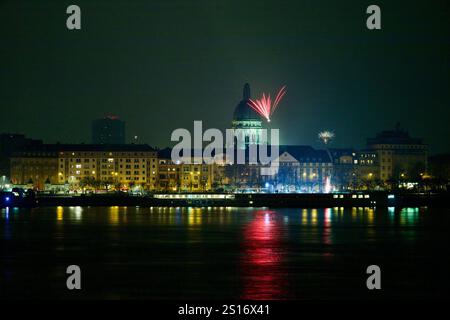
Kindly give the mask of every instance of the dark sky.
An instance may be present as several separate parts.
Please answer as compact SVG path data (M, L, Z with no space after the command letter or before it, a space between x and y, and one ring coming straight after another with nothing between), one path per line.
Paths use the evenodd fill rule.
M280 128L282 144L309 144L318 147L317 133L324 129L334 130L336 137L333 147L363 147L366 138L383 129L393 128L397 121L414 136L423 137L433 153L450 152L450 5L448 0L398 1L275 0L271 1L217 0L80 1L9 0L0 2L0 55L1 61L0 84L0 132L17 132L49 142L90 142L90 120L110 114L117 115L127 123L127 136L138 135L141 142L162 147L170 144L170 134L174 128L192 128L194 120L203 120L206 127L229 128L234 108L241 98L243 83L250 82L253 97L264 91L274 91L286 83L288 92L270 126ZM382 31L370 31L365 28L366 9L369 4L378 4L382 10ZM71 4L80 5L82 12L82 31L66 30L66 7Z

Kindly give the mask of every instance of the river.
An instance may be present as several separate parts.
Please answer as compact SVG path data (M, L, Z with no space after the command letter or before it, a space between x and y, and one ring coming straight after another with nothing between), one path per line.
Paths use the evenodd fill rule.
M328 298L333 299L360 298L431 298L444 296L449 279L450 209L435 208L375 209L371 208L275 209L215 207L204 208L84 207L42 207L33 209L1 208L0 223L0 294L1 298L78 299L273 299L279 300ZM66 267L77 264L81 269L82 289L69 291L66 287ZM366 267L377 264L381 270L381 290L368 290L366 286Z

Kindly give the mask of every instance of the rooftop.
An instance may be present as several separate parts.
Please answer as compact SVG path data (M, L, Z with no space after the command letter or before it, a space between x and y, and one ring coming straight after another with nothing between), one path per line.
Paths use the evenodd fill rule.
M251 97L250 91L250 87L248 83L247 82L244 86L243 91L243 98L236 107L233 114L233 120L238 121L261 121L261 119L259 115L248 105L249 100Z
M412 138L406 130L400 128L400 124L398 122L394 130L389 130L383 131L377 134L375 138L367 138L367 145L382 144L415 144L419 145L423 144L422 139L418 138Z

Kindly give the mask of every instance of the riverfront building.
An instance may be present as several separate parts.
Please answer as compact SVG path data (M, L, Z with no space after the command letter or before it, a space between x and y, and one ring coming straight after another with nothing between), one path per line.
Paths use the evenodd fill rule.
M8 175L5 170L9 169L9 177L12 183L43 190L54 184L66 190L106 189L111 190L146 190L154 192L208 192L212 191L285 192L320 192L343 191L390 188L399 186L414 187L421 178L430 177L427 173L427 146L419 138L413 138L397 124L395 130L383 131L367 141L367 146L364 150L331 148L322 150L300 145L279 146L278 167L268 175L261 175L262 166L256 161L250 164L248 152L249 145L260 145L268 143L262 133L262 119L248 104L251 96L249 83L244 85L243 98L235 108L231 125L235 129L242 129L245 139L234 151L244 152L247 160L244 165L222 160L214 164L194 163L193 155L174 163L171 158L171 149L156 150L147 145L124 144L124 123L116 118L100 119L93 124L93 139L98 144L43 144L42 141L27 139L19 135L1 135L0 143L1 169ZM215 154L216 159L220 159L222 155Z
M299 146L293 145L291 146L280 146L279 167L278 172L274 175L266 178L267 186L273 188L278 192L324 192L327 184L331 184L332 172L332 161L330 156L326 150L317 150L309 146Z
M216 164L210 164L200 163L196 164L191 160L178 163L174 163L171 158L171 149L167 148L162 150L158 151L158 183L157 190L161 192L203 192L212 191L214 184Z
M155 150L147 145L97 145L75 144L45 144L32 149L15 153L11 158L11 182L20 185L30 185L38 189L43 189L45 184L60 185L67 185L70 189L87 188L114 188L119 189L136 187L152 190L156 187L157 167L157 154Z
M13 153L17 151L27 149L31 149L36 146L44 144L42 140L37 140L28 138L22 134L4 133L0 135L0 177L9 177L11 168L10 165L10 158Z
M413 179L415 180L427 172L427 167L428 147L418 138L412 138L407 131L401 129L399 123L394 130L383 131L377 134L375 138L369 138L367 141L367 148L375 153L378 159L378 174L381 180L385 182L392 180L396 181L401 180L408 180Z
M58 154L55 149L47 147L43 145L38 148L27 148L27 151L17 152L12 155L10 159L10 177L11 183L18 185L26 185L29 187L44 190L46 185L55 184L59 184L58 171Z

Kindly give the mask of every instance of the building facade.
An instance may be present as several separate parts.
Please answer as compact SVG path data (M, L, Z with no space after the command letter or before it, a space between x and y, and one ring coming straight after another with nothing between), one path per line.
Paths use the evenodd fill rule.
M212 191L215 187L214 181L217 164L198 163L194 163L194 159L190 158L189 161L185 160L178 163L173 162L170 155L171 151L170 149L163 149L158 152L158 186L157 190L161 192L207 192Z
M331 148L327 150L332 162L333 172L331 183L335 186L336 190L341 191L346 191L352 189L352 186L355 182L356 177L355 168L355 164L357 161L356 150L349 148Z
M11 168L10 163L10 157L16 152L27 149L32 150L37 146L39 146L43 144L42 140L37 140L28 138L21 134L4 133L0 135L0 177L4 177L9 180Z
M43 189L46 181L51 184L68 185L70 189L90 188L95 189L99 188L110 189L124 189L139 188L149 190L154 190L157 183L157 151L146 145L127 145L115 146L78 144L74 145L52 144L54 145L43 145L33 150L18 152L11 157L11 181L15 184L31 184L38 189Z
M43 190L47 184L59 184L58 171L58 159L57 152L50 148L29 148L29 150L22 152L15 152L10 159L10 172L9 174L11 183L18 185L25 185L30 188L34 188Z
M275 175L271 176L263 177L265 187L276 192L328 192L332 190L327 190L327 186L330 186L333 173L333 164L330 156L326 150L317 150L309 146L294 146L280 146L279 166L278 171Z
M381 180L385 182L403 180L417 180L420 176L425 174L427 170L428 147L418 138L412 138L407 131L401 129L399 123L394 130L383 131L374 138L367 139L367 149L373 151L376 155L378 159L379 167L377 174Z
M66 145L58 153L59 172L58 173L60 183L67 183L75 187L88 186L90 182L107 188L124 189L131 189L154 190L156 183L157 169L157 154L155 150L146 145L125 145L114 147L115 146L93 145Z
M382 184L380 177L380 167L378 159L378 152L371 150L363 150L355 152L354 167L352 175L351 189L356 190L354 189L360 190L373 189Z

